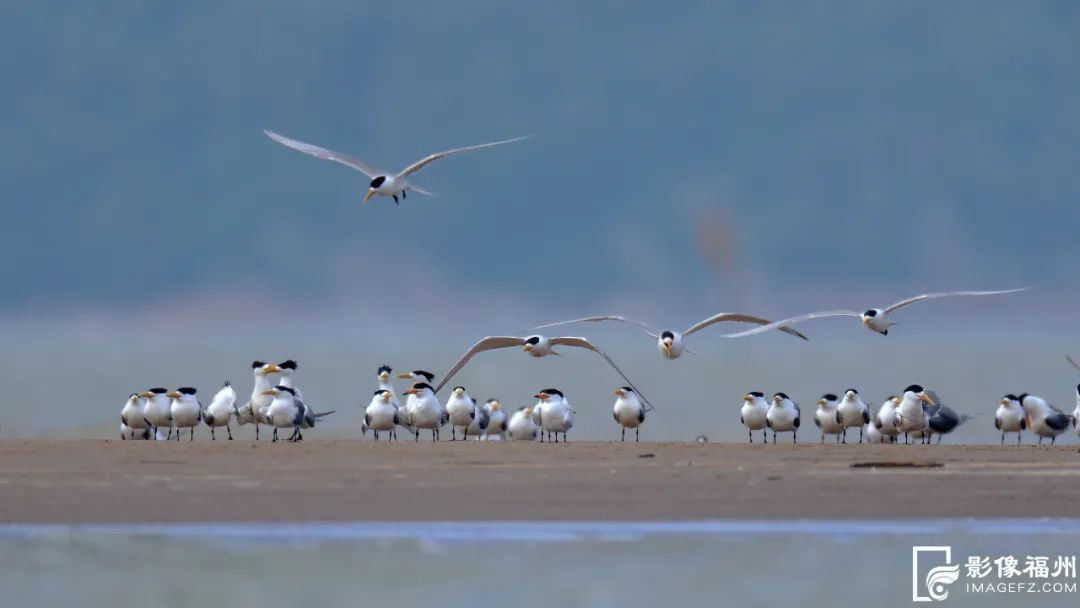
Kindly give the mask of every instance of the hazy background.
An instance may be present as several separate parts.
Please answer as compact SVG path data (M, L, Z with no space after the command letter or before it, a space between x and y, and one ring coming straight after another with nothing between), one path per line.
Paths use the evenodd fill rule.
M808 406L819 394L855 385L876 402L914 380L932 386L961 410L990 412L1003 392L1039 391L1071 411L1076 374L1061 355L1080 350L1075 324L1080 184L1080 5L1073 2L824 3L682 2L659 11L634 3L225 2L192 3L113 2L81 5L20 1L1 4L0 194L5 230L0 246L1 435L83 432L111 437L124 395L138 387L193 384L208 392L227 377L248 392L250 359L299 358L306 396L341 413L327 434L353 436L378 363L443 372L474 339L568 316L618 311L679 328L722 309L782 317L821 307L867 307L926 290L1033 286L1024 296L939 303L907 310L888 339L861 330L848 319L808 324L809 345L778 335L724 343L703 332L690 344L701 356L661 361L649 340L628 327L574 327L604 345L660 408L644 434L651 439L742 438L735 411L742 392L786 390ZM516 407L544 385L563 387L579 411L579 437L614 437L610 390L622 382L589 353L539 361L508 352L483 355L461 378L478 399L496 395ZM394 169L438 149L532 133L531 141L438 162L414 180L441 196L361 205L366 179L359 173L288 150L262 136L265 127ZM994 440L989 414L957 440Z

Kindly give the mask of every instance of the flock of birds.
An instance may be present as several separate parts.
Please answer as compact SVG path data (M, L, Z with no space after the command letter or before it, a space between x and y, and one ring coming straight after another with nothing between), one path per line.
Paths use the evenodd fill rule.
M434 375L420 369L397 377L414 381L402 403L391 382L391 368L378 368L378 387L366 408L361 431L396 440L399 428L417 440L426 429L437 442L442 428L449 424L453 441L460 429L463 438L558 441L560 432L564 442L577 414L561 390L550 387L536 392L537 402L508 414L496 398L479 405L461 385L454 388L443 404L437 395L478 353L516 347L535 358L561 354L556 348L584 349L600 356L626 383L615 390L614 418L625 442L627 428L634 431L636 441L647 412L655 409L606 352L586 337L530 334L515 336L486 336L467 350L434 387ZM297 362L289 360L277 365L256 360L252 365L254 384L250 399L240 406L235 389L228 382L216 392L209 406L203 407L193 387L182 387L172 391L159 387L131 394L121 410L121 434L123 439L179 439L184 428L192 441L196 426L206 424L213 440L222 426L232 440L231 422L254 425L256 441L262 425L272 428L272 440L277 442L279 429L291 429L290 441L301 441L304 433L334 411L318 413L306 404L295 380ZM859 441L896 442L899 435L925 443L950 432L969 419L941 403L934 393L912 384L899 396L889 397L875 413L853 388L840 397L828 393L818 400L814 418L824 443L827 434L846 444L848 428L859 427ZM947 297L1003 295L1020 292L1025 288L996 291L958 291L917 295L882 308L814 312L776 321L742 313L719 313L681 330L661 329L623 315L601 315L551 323L533 328L530 332L572 324L614 321L637 326L653 339L662 358L675 360L688 350L686 338L716 324L731 322L751 323L757 327L719 337L739 338L776 330L807 341L807 336L790 327L816 318L855 317L870 331L888 336L895 312L917 303ZM521 137L433 153L395 173L378 170L359 159L266 130L265 134L275 142L308 155L346 165L366 175L370 179L364 203L377 195L392 198L397 205L410 191L434 196L410 180L415 174L433 162L460 153L488 148L528 139ZM1080 429L1080 385L1076 412L1070 417L1035 395L1006 395L995 414L995 426L1003 433L1030 431L1052 442L1071 425ZM776 393L769 402L761 392L749 392L745 397L739 414L752 442L754 430L772 430L774 444L778 433L791 432L794 443L801 424L801 408L784 393Z

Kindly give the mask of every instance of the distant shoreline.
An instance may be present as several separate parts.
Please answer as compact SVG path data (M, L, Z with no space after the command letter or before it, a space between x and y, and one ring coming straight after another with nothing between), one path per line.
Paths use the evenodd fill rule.
M572 442L565 445L493 442L428 442L312 441L298 444L240 441L123 442L114 440L62 440L0 439L0 524L21 523L321 522L470 521L643 521L807 519L811 520L1005 518L1075 518L1080 500L1080 458L1074 445L1045 448L1030 446L850 446L730 444Z

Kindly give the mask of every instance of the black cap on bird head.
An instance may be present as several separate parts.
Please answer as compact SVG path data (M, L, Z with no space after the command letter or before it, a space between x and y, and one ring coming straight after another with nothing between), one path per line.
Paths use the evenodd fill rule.
M674 333L668 330L665 330L660 335L661 339L674 339Z
M1008 394L1003 397L1003 398L1007 400L1014 401L1019 401L1019 398L1014 394Z
M164 394L168 392L167 389L160 387L150 388L149 391L150 393L159 394Z
M412 388L418 391L425 389L432 390L434 393L434 389L430 385L425 382L421 382L419 383L415 383Z
M257 369L265 366L266 364L265 362L257 360L256 360L251 365L252 369Z
M465 387L458 385L460 386L456 386L451 390L456 391L460 389L462 392L466 392L466 391Z
M412 373L423 377L429 382L433 381L435 375L429 372L421 370L414 370Z
M291 388L280 385L276 387L275 386L276 390L283 392L287 392L291 395L295 396L295 390Z
M757 398L762 398L764 397L764 393L760 391L752 391L747 394Z
M526 338L525 343L533 346L537 345L540 341L540 336L534 335Z
M192 387L182 387L177 389L177 392L182 394L189 395L195 395L197 391Z
M873 309L869 309L863 313L863 315L872 318L877 316L878 312L877 310Z
M773 397L776 398L778 397L785 400L788 400L789 398L785 393L781 392L776 392Z
M905 388L904 393L909 392L920 393L924 392L924 388L920 385L914 384Z
M627 386L623 386L619 388L628 393L633 393L635 392L632 387Z
M838 400L837 394L829 393L824 395L823 394L822 400L823 399L827 401L834 401Z
M373 178L369 184L371 188L376 189L380 187L386 180L386 176L379 175Z
M556 395L560 397L564 397L563 393L558 389L552 388L548 388L540 391L542 393L550 395Z
M292 370L294 371L298 369L298 366L295 360L290 359L283 362L278 365L279 368Z
M384 372L388 374L392 373L392 368L389 366L384 364L384 365L379 366L378 371L377 369L377 374L380 375Z

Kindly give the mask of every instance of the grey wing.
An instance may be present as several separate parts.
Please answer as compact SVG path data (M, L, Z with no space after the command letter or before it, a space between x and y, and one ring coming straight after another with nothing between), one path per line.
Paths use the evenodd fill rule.
M464 152L477 150L520 141L529 137L529 135L515 138L488 143L452 149L432 154L408 166L399 173L397 177L407 177L417 172L429 164L433 162L446 157Z
M1014 289L989 291L960 291L923 294L902 300L891 305L885 309L885 313L890 313L900 308L925 300L946 297L971 296L980 296L999 295L1015 293L1027 290L1027 287Z
M738 322L751 323L761 325L767 325L771 323L769 320L743 313L720 313L701 321L687 329L683 335L689 335L715 324L723 322ZM801 333L788 327L780 326L779 331L807 340L808 338Z
M525 344L525 338L505 336L490 336L482 339L472 346L454 365L444 376L443 379L433 391L437 393L442 388L470 361L472 357L481 352L491 350L516 346L521 346Z
M783 328L786 326L803 322L812 319L842 316L849 316L860 317L860 313L853 311L846 311L836 310L810 313L774 322L737 333L720 335L723 338L737 338L749 336Z
M1080 363L1079 363L1070 356L1066 354L1066 358L1072 365L1078 369L1080 369Z
M285 146L320 159L328 160L348 166L361 172L371 178L384 173L357 159L348 155L289 138L269 130L264 129L264 133L273 140Z
M587 339L582 337L558 337L549 339L552 345L561 345L584 348L592 351L602 356L611 366L627 383L647 406L652 410L656 409L642 393L619 368L608 354Z
M632 318L619 315L600 315L546 324L531 328L532 331L553 327L577 323L589 322L618 321L638 326L651 336L655 338L658 337L658 331L643 322Z

